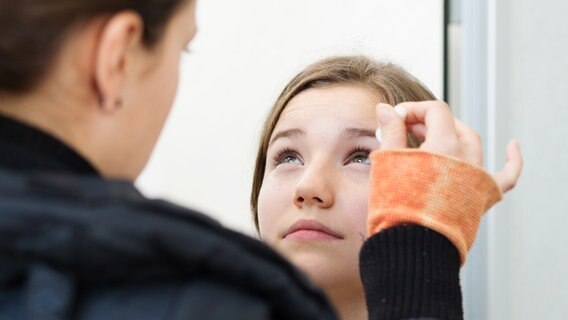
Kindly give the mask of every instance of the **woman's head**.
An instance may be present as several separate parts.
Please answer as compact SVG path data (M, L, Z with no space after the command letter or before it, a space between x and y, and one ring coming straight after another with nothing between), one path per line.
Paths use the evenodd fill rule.
M369 153L379 146L374 134L376 128L375 105L379 102L395 105L405 101L433 100L434 96L415 78L397 66L389 63L380 63L362 56L347 56L326 59L309 66L287 85L270 112L264 126L255 168L251 204L255 224L262 238L307 272L317 283L330 290L341 288L349 292L351 284L360 285L357 259L360 248L366 236L367 197L369 189ZM417 146L419 142L409 136L410 143Z
M0 0L0 111L4 114L27 122L57 136L77 149L107 176L135 178L146 163L172 104L176 89L180 54L195 34L195 0L24 0L20 1Z
M80 1L68 0L22 0L18 1L0 0L0 30L2 30L0 37L0 91L7 91L13 93L20 93L27 92L35 88L48 72L55 62L56 57L65 41L74 29L97 17L109 17L119 12L129 10L138 13L143 22L142 42L149 48L155 46L161 40L166 25L175 12L186 0L84 0Z

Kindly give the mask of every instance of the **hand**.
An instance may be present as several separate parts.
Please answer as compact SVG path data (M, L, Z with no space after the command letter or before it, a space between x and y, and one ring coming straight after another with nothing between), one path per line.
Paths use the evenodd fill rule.
M376 109L381 133L381 145L380 150L407 148L407 134L411 133L423 142L419 149L427 151L445 154L476 165L483 166L483 151L480 137L477 132L453 116L448 105L441 101L425 101L423 102L406 102L397 106L397 109L402 109L406 115L404 121L397 113L392 106L385 104L379 104ZM493 175L504 193L514 188L519 178L523 163L520 147L517 141L512 140L508 144L506 150L507 160L503 169Z

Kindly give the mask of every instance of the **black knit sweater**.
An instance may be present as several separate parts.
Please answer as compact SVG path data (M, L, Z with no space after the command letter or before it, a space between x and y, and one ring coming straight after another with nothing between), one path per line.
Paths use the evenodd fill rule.
M365 292L370 319L463 319L461 291L459 281L459 271L460 265L458 252L451 242L436 232L420 226L409 225L391 228L369 238L364 244L360 254L360 270ZM99 175L94 167L76 152L52 136L10 119L0 116L0 168L18 171L43 171L69 173L84 175Z

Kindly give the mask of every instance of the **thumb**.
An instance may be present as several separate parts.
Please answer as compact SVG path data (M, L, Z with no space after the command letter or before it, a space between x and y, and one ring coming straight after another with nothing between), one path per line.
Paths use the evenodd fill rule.
M376 110L379 128L377 130L377 137L381 144L380 150L398 149L407 147L407 134L405 122L395 111L393 107L387 104L382 104L377 105Z

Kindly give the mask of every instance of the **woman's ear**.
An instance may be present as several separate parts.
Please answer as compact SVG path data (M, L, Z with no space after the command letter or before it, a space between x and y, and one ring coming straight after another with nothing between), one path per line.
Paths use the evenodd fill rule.
M100 107L105 111L111 112L119 108L122 104L122 91L128 78L129 66L132 64L134 57L133 53L142 47L143 26L143 22L141 18L137 13L130 11L124 11L114 15L109 19L104 24L100 33L94 57L94 81L96 93L98 95Z

